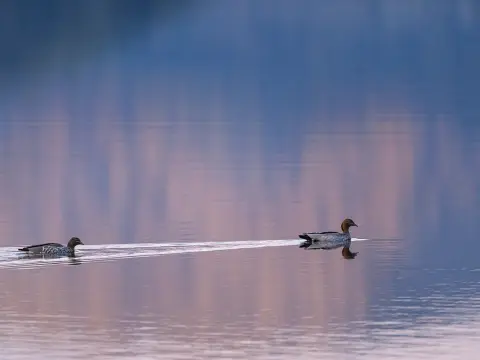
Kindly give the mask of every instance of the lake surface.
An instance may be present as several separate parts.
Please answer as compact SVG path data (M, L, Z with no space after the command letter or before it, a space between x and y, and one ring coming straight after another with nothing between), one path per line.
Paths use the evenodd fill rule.
M51 0L51 7L10 5L8 13L32 22L2 21L4 36L0 91L0 325L1 359L434 359L477 359L480 339L480 272L478 226L480 215L480 78L479 7L476 1L398 2L344 2L340 5L317 1L280 1L206 2L201 6L185 2L166 11L159 2L147 1L136 7L127 1L73 4ZM354 219L352 250L360 252L355 260L343 260L340 251L306 251L298 248L300 232L338 230L345 216ZM65 243L74 235L83 239L75 259L26 259L15 250L21 246L51 241Z

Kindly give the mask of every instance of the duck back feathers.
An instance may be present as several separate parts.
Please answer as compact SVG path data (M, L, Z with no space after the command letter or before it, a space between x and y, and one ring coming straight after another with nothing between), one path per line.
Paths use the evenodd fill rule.
M44 244L40 244L28 246L21 248L17 249L20 251L29 252L42 251L40 250L44 247L63 247L63 245L56 243L42 243Z

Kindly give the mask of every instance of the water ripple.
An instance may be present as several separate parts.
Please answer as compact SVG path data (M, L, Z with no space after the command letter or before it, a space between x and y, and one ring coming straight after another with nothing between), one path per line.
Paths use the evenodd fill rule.
M0 249L0 268L30 268L55 264L78 264L90 262L103 262L130 258L151 257L172 254L192 253L230 250L285 246L290 246L298 244L298 240L263 240L260 241L208 242L182 243L158 243L124 244L92 245L87 245L76 248L76 258L30 258L18 252L17 247L5 247Z
M287 239L283 240L271 240L204 242L195 242L149 243L110 244L104 245L84 245L76 248L76 258L38 258L30 257L18 252L18 247L0 247L0 268L7 268L28 269L43 266L57 264L63 264L76 265L89 262L103 262L131 258L151 257L164 255L205 252L234 250L273 247L290 246L295 246L301 242L297 239ZM364 241L369 239L361 239L353 238L352 241Z

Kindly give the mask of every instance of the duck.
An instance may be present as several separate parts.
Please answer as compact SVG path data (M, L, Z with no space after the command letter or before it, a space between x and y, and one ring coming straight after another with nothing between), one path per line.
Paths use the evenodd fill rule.
M84 245L82 241L77 237L72 237L68 242L67 246L57 243L46 243L28 246L17 249L20 251L25 252L29 255L56 256L62 256L75 257L75 247L78 245Z
M357 253L350 253L351 237L349 230L352 226L359 227L351 218L346 218L341 224L342 233L330 231L324 232L313 232L300 234L299 238L306 240L301 243L299 247L304 249L315 250L317 249L328 250L336 249L342 247L342 256L347 257L354 258Z

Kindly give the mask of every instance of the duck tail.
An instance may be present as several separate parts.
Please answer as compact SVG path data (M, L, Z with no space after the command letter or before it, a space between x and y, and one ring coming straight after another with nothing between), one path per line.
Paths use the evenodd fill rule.
M301 248L308 248L312 243L312 239L306 234L297 235L300 236L298 237L307 241L302 242L299 246Z

